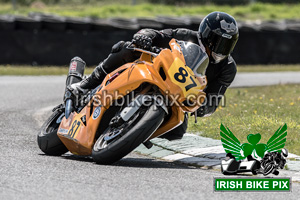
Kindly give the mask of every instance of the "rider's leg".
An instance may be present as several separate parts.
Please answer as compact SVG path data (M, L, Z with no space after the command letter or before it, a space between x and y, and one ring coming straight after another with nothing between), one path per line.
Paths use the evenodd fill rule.
M106 75L121 66L126 63L131 62L137 59L139 55L131 50L127 49L127 47L130 43L131 42L127 42L121 41L119 42L113 46L111 52L107 58L96 67L91 75L85 79L81 81L80 86L83 89L92 89L98 86L102 82Z

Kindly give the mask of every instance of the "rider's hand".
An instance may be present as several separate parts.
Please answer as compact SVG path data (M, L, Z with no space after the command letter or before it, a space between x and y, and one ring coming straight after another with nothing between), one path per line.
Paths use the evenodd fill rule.
M146 49L144 50L149 50L151 48L152 44L152 38L146 35L140 34L138 33L134 35L133 38L132 42L139 48Z
M211 115L211 113L209 113L208 108L208 107L204 105L205 106L198 107L200 108L196 111L197 113L197 117L205 117ZM191 113L191 116L195 115L195 113Z

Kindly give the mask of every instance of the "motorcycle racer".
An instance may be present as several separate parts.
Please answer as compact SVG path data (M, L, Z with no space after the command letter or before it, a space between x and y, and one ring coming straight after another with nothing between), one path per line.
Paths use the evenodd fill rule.
M236 64L231 55L239 36L238 26L234 18L228 14L223 12L212 12L205 17L201 22L198 31L180 28L178 29L166 29L161 31L150 29L143 29L136 33L133 37L132 43L136 44L136 47L148 50L153 46L164 48L168 47L169 41L174 38L178 40L188 41L197 44L205 49L210 61L205 73L208 83L205 91L207 100L205 105L201 106L197 111L197 116L200 117L208 116L214 113L227 89L234 79L236 74ZM81 95L96 87L102 82L106 75L126 63L131 62L139 58L140 53L127 48L132 42L128 42L120 41L112 47L111 52L107 58L96 67L90 76L78 83L73 84L67 87L74 95ZM185 118L183 124L163 135L163 137L170 140L177 139L181 139L187 128L187 118Z

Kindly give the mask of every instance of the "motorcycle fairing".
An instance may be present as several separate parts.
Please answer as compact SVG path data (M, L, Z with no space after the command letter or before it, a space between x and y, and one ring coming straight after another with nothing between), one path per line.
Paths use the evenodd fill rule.
M73 112L68 119L63 118L58 130L63 129L68 129L68 133L58 132L58 136L64 144L73 154L82 155L91 155L93 146L96 139L95 137L100 123L105 113L110 107L113 101L122 97L138 88L141 84L146 83L157 86L162 94L168 96L169 99L172 99L172 95L179 95L179 100L180 106L169 106L172 114L170 118L166 121L151 135L150 139L161 135L184 122L184 112L193 112L197 110L200 105L190 106L183 105L184 101L189 100L189 95L206 95L203 91L206 85L206 77L196 77L191 69L186 66L184 58L180 50L180 47L173 38L170 42L171 49L163 49L158 56L154 58L144 53L141 56L139 60L124 65L107 75L95 95L87 106L79 113ZM92 116L98 106L101 106L100 115L94 120ZM122 72L111 82L108 80L118 72ZM102 102L96 106L92 106L97 101ZM166 76L162 76L162 69ZM85 117L86 123L81 120ZM109 94L110 98L107 98L106 94Z

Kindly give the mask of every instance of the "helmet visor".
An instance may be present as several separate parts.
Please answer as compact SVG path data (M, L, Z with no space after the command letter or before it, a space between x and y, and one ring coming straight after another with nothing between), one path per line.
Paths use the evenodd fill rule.
M219 54L227 56L232 52L237 42L238 35L231 36L231 35L225 33L221 36L215 33L211 32L212 35L211 40L212 48L211 50L217 54Z

